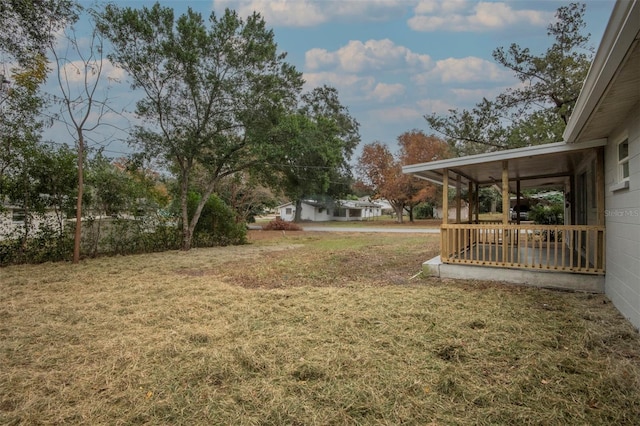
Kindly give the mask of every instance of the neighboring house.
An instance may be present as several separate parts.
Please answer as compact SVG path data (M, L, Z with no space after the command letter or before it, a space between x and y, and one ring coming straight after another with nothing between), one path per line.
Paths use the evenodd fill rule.
M438 275L460 278L490 278L536 285L605 292L622 314L640 328L640 0L617 0L604 35L563 136L563 142L405 166L403 171L448 187L467 188L472 214L469 220L452 223L444 217L441 229L441 255L425 264L425 269ZM510 194L515 194L517 204L524 188L558 189L565 195L565 225L544 225L509 223ZM501 224L483 224L478 219L478 187L492 185L501 187L503 198L503 215ZM449 209L448 191L443 191L443 207Z
M18 233L22 235L23 233L25 221L25 209L8 204L4 204L0 210L0 241ZM31 220L31 226L29 230L30 235L36 234L45 224L51 227L55 228L59 227L59 221L58 216L55 211L50 210L42 214L33 214Z
M462 201L460 211L460 215L462 219L469 220L469 206L466 201ZM455 207L450 207L448 210L448 219L453 220L457 219L457 215L458 209ZM442 207L436 207L433 211L433 215L434 219L443 219L443 211Z
M340 200L329 203L324 203L310 200L306 200L301 203L302 211L300 217L302 221L320 222L329 221L358 221L372 219L381 215L381 206L375 203L364 200ZM290 202L277 207L281 219L285 221L294 221L296 210L296 203Z

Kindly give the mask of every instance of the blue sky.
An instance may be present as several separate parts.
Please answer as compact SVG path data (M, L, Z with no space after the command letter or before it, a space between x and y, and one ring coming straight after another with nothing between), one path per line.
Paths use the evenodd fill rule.
M397 137L405 131L419 129L431 134L423 115L432 113L445 114L451 108L470 108L484 97L490 98L519 83L510 72L494 62L490 54L495 48L516 43L537 53L543 52L553 42L546 34L546 27L553 21L555 9L569 2L546 1L382 0L200 0L196 1L161 1L163 5L172 7L180 14L189 6L207 16L213 11L220 13L227 7L235 9L244 18L254 10L260 12L274 32L280 50L288 53L287 60L305 74L306 90L326 83L337 88L342 102L359 122L362 144L380 141L394 148ZM589 0L585 19L592 46L597 48L614 4L614 0ZM115 102L128 105L127 110L133 111L132 97L124 80L118 86L111 81L110 95ZM115 156L127 150L124 144L115 140L106 147ZM154 2L138 0L116 2L123 6L140 7ZM117 70L108 71L119 77Z

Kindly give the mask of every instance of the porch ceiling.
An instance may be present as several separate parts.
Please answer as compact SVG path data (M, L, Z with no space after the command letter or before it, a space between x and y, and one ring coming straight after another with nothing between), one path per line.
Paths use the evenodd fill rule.
M516 191L516 180L520 180L520 188L545 188L562 187L576 167L587 154L598 147L605 145L607 141L603 139L577 145L570 145L563 142L522 148L482 154L407 166L403 167L403 172L424 179L437 183L442 184L444 170L448 169L450 185L456 181L456 175L461 176L461 184L466 185L470 182L481 185L489 185L496 184L501 186L502 180L502 162L507 160L510 191Z

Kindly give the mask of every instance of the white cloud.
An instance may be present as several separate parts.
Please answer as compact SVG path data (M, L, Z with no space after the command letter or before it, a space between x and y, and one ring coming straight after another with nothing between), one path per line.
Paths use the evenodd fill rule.
M463 32L497 30L520 25L535 26L544 26L553 20L553 12L549 12L529 9L521 10L513 9L509 4L502 2L477 2L461 0L422 0L414 9L415 16L408 20L408 24L411 29L424 32L441 31Z
M370 98L379 101L386 101L396 97L405 93L405 86L401 84L394 84L378 83L370 94Z
M387 123L405 123L421 119L424 114L420 111L418 107L414 107L403 105L388 108L371 110L370 114L375 121Z
M397 45L389 39L382 40L369 40L365 42L353 40L336 51L330 52L324 49L310 49L305 56L305 67L311 70L317 70L330 67L337 67L344 71L352 73L367 71L410 67L420 69L427 69L431 63L429 55L415 53L403 46Z
M512 75L494 63L477 57L468 57L464 58L449 58L437 61L434 67L429 71L412 76L415 84L425 84L431 81L438 81L442 83L462 83L485 82L502 82L513 79Z
M375 87L375 78L368 76L360 76L353 74L348 74L333 72L321 72L317 73L304 73L305 85L306 91L325 84L336 88L339 90L341 97L350 98L355 98L359 96L359 93L366 93L372 91Z
M424 99L417 102L420 109L422 111L421 116L433 113L440 114L446 114L449 110L457 108L457 106L449 102L439 99Z
M213 9L220 14L227 7L235 9L241 17L245 17L257 10L270 26L306 27L315 26L334 20L365 21L381 21L400 16L405 13L408 6L406 0L379 0L353 1L333 0L329 1L307 0L213 0Z

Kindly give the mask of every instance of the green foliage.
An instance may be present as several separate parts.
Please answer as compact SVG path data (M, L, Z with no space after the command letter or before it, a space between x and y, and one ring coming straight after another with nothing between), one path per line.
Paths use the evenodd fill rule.
M217 195L214 194L209 197L202 210L200 218L194 232L193 241L194 246L204 247L246 243L246 227L244 223L240 223L235 220L236 216L232 209L227 206ZM188 207L191 212L196 209L201 200L201 196L193 192L189 192Z
M25 238L24 232L20 230L10 234L0 241L0 266L5 266L13 264L53 262L57 261L70 260L73 246L73 240L69 232L60 232L60 230L50 226L44 225L36 232L28 238Z
M421 203L414 207L414 214L416 219L429 219L433 218L434 208L434 206L430 203Z
M564 222L563 216L564 214L564 208L562 204L555 203L553 204L547 205L541 203L531 206L529 214L529 218L538 224L548 225L563 224Z
M8 53L15 57L21 65L30 65L33 59L44 52L47 44L55 37L56 31L62 28L67 24L77 19L78 5L72 0L44 0L40 1L12 0L3 0L0 5L0 50Z
M25 222L21 232L23 240L28 238L31 231L31 220L34 215L43 216L47 213L55 213L58 233L63 233L63 222L74 201L75 179L77 175L74 153L66 147L55 148L37 144L30 144L20 148L20 154L10 170L4 177L3 193L4 198L11 205L24 210Z
M271 134L271 140L275 142L271 151L272 161L276 166L263 169L268 175L267 181L280 190L291 200L298 201L305 198L318 197L340 198L349 192L352 180L349 161L355 148L360 140L358 123L340 103L337 90L331 87L323 86L303 95L301 105L296 113L283 118ZM274 177L273 168L277 171Z
M110 228L103 239L100 243L101 247L100 251L102 254L121 255L156 252L171 250L177 250L180 246L180 234L175 222L159 216L153 217L123 218L110 219L109 224Z

